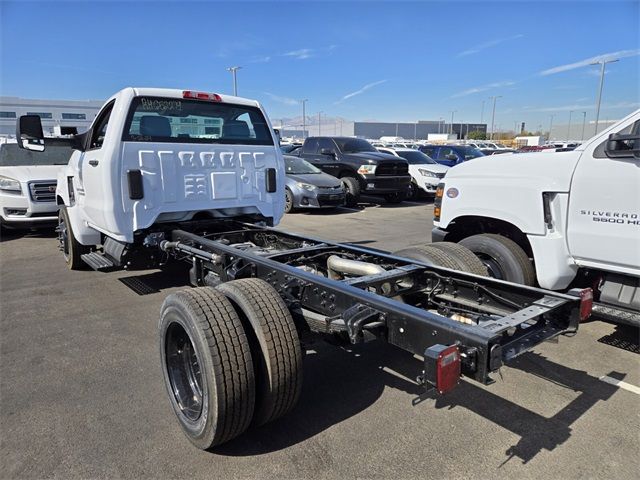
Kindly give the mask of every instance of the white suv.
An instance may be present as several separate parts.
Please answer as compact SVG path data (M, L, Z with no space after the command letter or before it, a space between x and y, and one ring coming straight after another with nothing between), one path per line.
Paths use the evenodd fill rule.
M67 164L72 152L71 148L66 140L47 139L47 147L45 152L34 152L19 148L17 143L0 143L0 223L3 227L16 228L29 228L41 225L54 224L58 222L58 208L55 197L57 175Z
M383 153L391 154L407 160L409 167L409 172L412 178L407 195L407 199L416 198L422 193L430 196L434 196L438 185L450 167L439 164L434 160L422 152L418 150L410 148L396 148L380 147L376 149Z

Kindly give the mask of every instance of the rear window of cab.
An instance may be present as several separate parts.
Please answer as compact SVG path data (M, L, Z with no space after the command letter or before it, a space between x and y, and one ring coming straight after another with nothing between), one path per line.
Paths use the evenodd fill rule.
M122 141L147 142L195 143L233 144L238 145L275 145L267 123L260 109L256 107L210 101L162 97L137 97L132 101L125 125Z

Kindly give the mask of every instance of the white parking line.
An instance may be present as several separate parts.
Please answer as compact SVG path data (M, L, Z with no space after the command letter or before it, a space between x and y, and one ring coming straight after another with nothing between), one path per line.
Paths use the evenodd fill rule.
M360 209L356 209L342 206L341 206L337 208L340 208L338 209L345 210L354 212L358 212L362 211Z
M640 387L638 387L620 380L610 377L605 375L605 376L600 377L599 381L600 380L604 382L618 387L639 395L640 395Z

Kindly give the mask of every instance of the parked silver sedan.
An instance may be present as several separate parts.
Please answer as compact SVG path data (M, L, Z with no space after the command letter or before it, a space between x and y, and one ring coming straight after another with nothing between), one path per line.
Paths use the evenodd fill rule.
M286 189L285 211L288 213L299 208L333 208L345 204L345 192L341 180L323 172L308 162L298 157L284 155L286 175L285 183Z

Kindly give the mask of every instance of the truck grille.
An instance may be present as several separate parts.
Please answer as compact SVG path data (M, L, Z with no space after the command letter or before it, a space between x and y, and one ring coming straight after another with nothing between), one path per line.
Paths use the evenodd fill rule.
M55 201L55 194L57 181L53 180L47 181L29 182L29 188L31 199L35 202L51 202Z
M405 162L386 162L378 165L376 169L375 174L379 176L404 175L408 175L408 164Z

